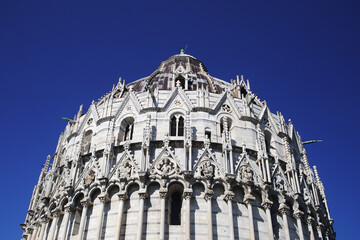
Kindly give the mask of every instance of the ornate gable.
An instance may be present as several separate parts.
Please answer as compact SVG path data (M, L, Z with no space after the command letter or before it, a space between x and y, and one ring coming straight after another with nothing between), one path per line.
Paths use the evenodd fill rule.
M78 132L81 133L86 127L91 126L95 126L96 122L99 120L99 116L96 109L95 104L92 104L90 107L90 108L83 119L79 127Z
M219 179L224 178L225 175L219 164L218 164L214 155L212 151L210 147L209 149L210 143L208 139L206 139L204 145L205 143L205 146L199 154L198 158L199 159L195 161L194 166L194 178L198 178L198 179L202 178L207 180L211 180L213 177L215 180Z
M235 172L237 177L237 181L241 182L250 183L255 182L253 183L261 184L263 183L263 179L262 179L260 170L256 164L251 160L250 160L246 152L240 156L236 164L235 168Z
M275 166L273 170L272 171L272 181L273 189L283 192L287 192L288 193L293 194L294 192L285 175L285 174L278 163L275 163Z
M191 111L193 108L193 106L191 102L185 93L181 88L177 87L176 87L170 95L163 106L163 109L167 110L168 109L171 107L182 107L186 109L187 111Z
M242 115L235 102L234 101L233 97L231 96L230 92L225 91L222 95L213 106L213 112L216 113L220 112L222 110L226 112L231 112L233 111L239 119L243 116Z
M124 99L121 104L119 108L115 114L115 116L114 116L116 120L119 118L120 114L125 113L123 112L127 112L123 110L125 109L128 111L132 112L135 110L138 114L142 109L142 107L134 92L130 91L125 95Z
M136 162L132 153L130 152L129 147L130 143L126 142L124 146L124 151L122 155L117 163L110 171L108 177L108 179L112 179L117 178L121 180L119 181L128 181L134 179L138 179L138 174L139 168Z
M164 142L164 146L162 150L151 165L150 168L150 177L153 177L160 176L164 178L179 174L181 170L179 162L171 149L168 144L170 144L169 143L167 136Z
M259 117L258 115L259 121L264 127L268 127L270 129L275 133L278 134L279 132L279 131L278 127L277 127L269 109L265 102L265 104L260 112Z
M98 176L100 176L101 171L100 166L95 154L96 146L94 146L92 150L92 154L90 159L84 170L82 172L80 176L79 175L79 179L75 184L74 188L76 189L85 185L90 185L95 182Z

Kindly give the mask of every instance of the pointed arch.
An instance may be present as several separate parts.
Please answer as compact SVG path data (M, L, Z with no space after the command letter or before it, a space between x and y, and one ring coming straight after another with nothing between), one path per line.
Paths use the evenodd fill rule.
M91 147L91 143L93 132L92 130L89 130L84 133L84 135L83 140L81 144L81 154L84 155L88 154L90 151Z
M184 136L184 117L182 114L178 113L174 114L173 114L170 119L170 136L178 136L176 137Z
M133 117L132 116L128 116L121 121L118 134L118 141L120 142L132 140L134 131L134 123L135 121Z

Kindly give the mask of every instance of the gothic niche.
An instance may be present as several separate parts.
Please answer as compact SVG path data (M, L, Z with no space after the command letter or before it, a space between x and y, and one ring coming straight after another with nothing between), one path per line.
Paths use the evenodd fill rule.
M88 131L84 134L84 136L81 146L81 154L84 155L89 153L90 151L91 145L91 141L93 132L90 130Z

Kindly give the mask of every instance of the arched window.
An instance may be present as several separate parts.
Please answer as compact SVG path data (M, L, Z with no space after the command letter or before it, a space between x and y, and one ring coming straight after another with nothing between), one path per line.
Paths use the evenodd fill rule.
M271 145L271 139L272 137L270 132L265 130L264 132L265 138L265 142L267 154L271 155L271 150L272 146Z
M205 138L207 138L210 142L211 140L211 130L208 128L206 128L205 131Z
M177 87L178 85L179 84L182 89L185 89L185 78L181 76L179 76L175 79L175 83Z
M168 209L169 217L169 221L170 225L181 225L181 219L182 203L183 187L182 185L178 183L174 183L169 186L169 192L168 203L169 208Z
M82 206L80 202L83 198L83 194L79 194L74 201L75 208L73 213L72 226L72 235L77 235L79 232L80 223L82 212Z
M225 116L220 119L220 135L223 137L225 137L224 133L225 129L225 125L227 129L227 133L230 133L231 125L231 119Z
M170 220L170 225L181 225L181 212L182 198L182 194L179 192L174 192L171 196L171 201Z
M81 148L81 151L82 155L88 154L90 150L91 146L92 131L90 130L86 132L84 136Z
M180 115L174 115L171 119L170 136L184 136L184 117Z
M245 99L247 94L247 90L243 87L241 87L240 90L241 98L244 99Z
M124 141L129 140L131 140L133 136L133 123L130 123L126 125L125 133L124 137Z
M134 128L134 119L135 118L129 117L123 120L120 126L120 132L119 130L118 140L121 141L125 141L132 140L133 136Z

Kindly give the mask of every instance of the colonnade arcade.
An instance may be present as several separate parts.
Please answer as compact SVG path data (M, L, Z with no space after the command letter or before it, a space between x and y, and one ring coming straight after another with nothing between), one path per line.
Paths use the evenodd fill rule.
M157 227L157 234L156 239L168 239L170 233L169 228L179 228L179 234L186 239L194 239L195 234L199 239L219 239L223 238L234 239L247 236L252 240L259 239L259 234L267 234L268 239L275 239L279 238L290 240L290 235L294 234L300 239L327 239L327 235L315 221L314 210L309 208L297 199L269 190L268 186L257 187L251 183L239 182L229 176L227 181L194 179L191 172L183 172L175 178L161 179L150 179L145 175L124 185L118 181L109 182L105 179L100 179L101 185L94 184L83 190L73 193L66 194L60 201L51 203L48 212L44 212L40 221L26 239L46 239L50 240L57 239L64 240L76 235L76 239L106 239L111 237L115 239L123 239L125 235L133 239L146 239L149 227ZM176 194L181 195L182 199L173 204L171 198ZM158 216L159 220L154 226L147 226L152 222L151 218ZM198 225L206 225L207 232L198 232ZM115 227L114 236L108 235L107 229ZM266 225L266 231L260 232L261 224ZM205 223L194 219L201 219L201 215L204 215ZM179 219L174 221L174 215L177 210ZM222 229L224 225L230 226L228 229ZM248 226L244 227L242 222L246 222ZM221 220L222 224L213 223ZM135 222L136 224L127 224L127 222ZM93 214L98 216L89 218Z

